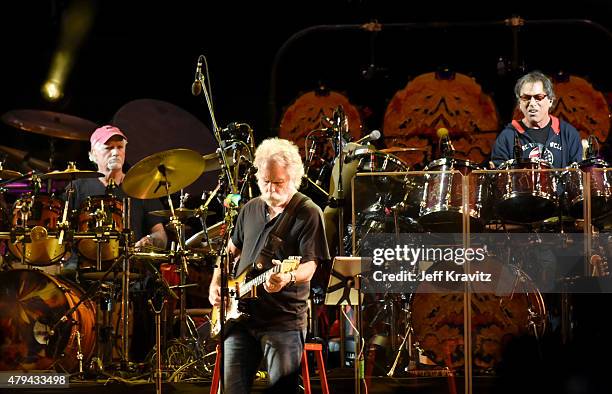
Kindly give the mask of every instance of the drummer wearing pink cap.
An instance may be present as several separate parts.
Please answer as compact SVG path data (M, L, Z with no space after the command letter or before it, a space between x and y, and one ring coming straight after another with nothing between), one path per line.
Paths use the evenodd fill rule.
M118 209L114 202L122 202L126 195L121 186L125 176L123 171L126 155L127 137L118 127L107 125L94 130L90 138L91 147L89 153L90 159L104 176L99 178L85 178L77 179L72 183L74 190L72 205L75 209L79 209L79 221L84 220L98 209ZM134 232L135 247L141 248L146 245L166 249L167 237L164 227L163 218L151 215L148 212L164 209L160 200L156 199L143 200L131 199L130 220L130 230ZM140 333L130 341L132 359L138 361L143 360L153 344L152 319L144 302L151 294L147 293L147 277L136 285L141 287L140 291L145 295L135 300L134 317L135 326L133 331ZM74 252L69 260L65 262L62 275L69 276L79 274L81 278L87 280L85 275L97 270L96 262L79 246ZM89 206L88 197L92 197L94 201L103 201L104 208L100 205ZM107 270L109 264L107 260L102 269Z
M126 155L127 137L119 128L111 125L105 125L95 130L90 137L91 148L89 154L89 158L97 167L98 172L104 174L104 178L92 179L82 179L75 181L75 207L79 207L88 196L105 194L111 180L118 186L117 197L126 197L120 186L125 176L123 169ZM137 241L134 246L141 247L147 245L165 249L167 241L167 236L161 219L147 214L151 211L163 209L162 203L158 200L132 200L132 220L133 228Z

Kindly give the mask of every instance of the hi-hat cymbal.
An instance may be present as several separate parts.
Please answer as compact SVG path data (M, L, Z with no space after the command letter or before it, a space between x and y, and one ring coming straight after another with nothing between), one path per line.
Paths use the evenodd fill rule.
M96 129L97 125L91 121L70 115L48 111L23 109L9 111L2 115L2 120L7 124L22 130L57 138L81 141L88 141L91 133Z
M173 149L154 154L143 159L130 168L126 175L122 184L123 189L130 197L141 199L148 199L159 198L178 191L188 186L199 178L203 172L205 167L205 161L201 154L195 151L188 149ZM166 181L167 185L168 190L166 190Z
M180 219L192 217L196 216L196 214L200 216L206 212L206 216L210 216L216 214L211 211L203 211L195 209L181 208L174 208L175 215ZM149 212L150 215L168 218L172 217L172 212L169 210L158 210Z
M393 146L395 147L391 147L380 150L381 152L385 153L389 153L406 152L419 151L426 152L428 148L422 147L424 148L412 147L405 147Z

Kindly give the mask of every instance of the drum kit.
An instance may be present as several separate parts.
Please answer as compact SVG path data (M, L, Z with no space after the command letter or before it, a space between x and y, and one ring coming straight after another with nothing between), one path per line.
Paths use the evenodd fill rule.
M584 217L584 201L589 191L594 234L600 230L599 226L612 212L612 182L606 161L591 157L564 169L553 169L549 163L538 158L507 160L494 171L470 161L456 158L453 150L447 151L427 164L422 171L411 173L409 168L395 153L418 148L394 147L378 150L372 146L348 142L345 146L342 174L343 190L347 192L346 211L353 210L355 222L345 227L344 250L345 255L367 255L371 238L377 248L387 247L381 237L367 238L371 234L409 234L462 233L465 227L464 214L466 206L470 232L480 233L504 231L517 231L525 233L551 233L578 232ZM527 334L540 338L545 331L547 314L543 296L538 288L541 282L530 276L519 256L504 264L492 254L487 257L487 264L507 267L512 270L513 288L509 297L485 292L473 293L473 362L478 371L492 371L502 363L502 353L506 339ZM395 295L376 301L376 311L383 309L398 311L385 322L399 338L390 338L395 345L389 350L401 352L402 334L409 335L427 364L452 368L464 368L463 347L463 297L453 294L417 290L407 297ZM331 201L338 196L338 162L325 164L332 169L328 196ZM324 159L315 157L306 162L317 166ZM593 250L597 249L598 241L594 237ZM306 171L306 178L312 173L321 174L316 171Z
M187 290L200 284L187 282L193 279L206 280L197 272L211 271L216 258L223 222L208 228L204 219L215 214L207 208L214 198L223 199L221 176L219 185L197 209L189 209L184 206L187 196L182 192L205 172L218 170L224 165L219 162L225 155L234 166L232 140L225 140L226 148L206 156L189 149L172 149L148 156L132 166L125 176L120 189L127 197L120 198L114 187L107 187L107 194L87 197L79 207L73 206L74 182L83 179L104 177L100 172L78 169L72 161L64 170L22 173L0 168L3 207L0 212L5 219L0 230L3 256L0 280L0 370L56 369L60 371L80 374L114 368L129 369L135 365L130 359L133 296L129 293L135 281L148 277L155 279L155 294L149 302L156 319L157 341L154 350L158 360L169 342L167 336L174 335L183 352L188 348L201 352L211 346L201 336L198 326L206 323L207 313L195 318L187 308ZM168 209L152 211L149 215L166 218L169 222L167 226L176 237L169 250L152 247L135 248L130 213L132 199L167 199ZM93 128L82 131L84 123L66 115L32 111L15 111L2 117L4 121L21 129L55 138L83 139ZM198 217L203 225L199 239L187 243L185 221ZM61 268L75 253L78 257L78 273L75 279ZM27 190L16 197L10 209L7 202L13 185L27 181ZM161 327L161 313L165 304L172 305L168 327ZM174 207L172 195L181 192L180 206ZM212 361L209 354L202 353L201 363ZM247 175L235 182L248 182L251 171ZM242 167L233 174L243 176ZM62 197L52 193L63 189ZM205 365L200 372L212 371Z

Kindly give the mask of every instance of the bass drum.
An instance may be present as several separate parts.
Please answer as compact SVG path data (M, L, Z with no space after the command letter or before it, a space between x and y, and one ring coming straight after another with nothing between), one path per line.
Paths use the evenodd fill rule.
M546 311L543 298L531 279L517 267L505 266L490 257L476 267L478 271L492 274L492 279L503 277L505 291L503 296L493 291L497 285L484 285L492 291L484 293L485 287L477 288L472 293L472 338L473 366L476 371L483 372L495 371L501 364L506 346L513 340L525 335L534 335L534 326L539 337L544 331ZM411 322L418 347L422 350L422 354L438 365L452 369L464 369L464 295L461 291L461 285L450 288L434 290L428 282L422 282L410 299ZM429 271L441 270L440 264L434 264ZM449 263L454 266L451 270L457 271L457 266L453 263Z
M79 349L85 365L93 353L95 344L95 304L90 301L84 301L68 318L67 322L60 322L63 316L80 301L84 292L76 285L60 278L35 270L20 270L3 271L0 276L0 370L43 370L54 369L60 372L76 372L79 366Z

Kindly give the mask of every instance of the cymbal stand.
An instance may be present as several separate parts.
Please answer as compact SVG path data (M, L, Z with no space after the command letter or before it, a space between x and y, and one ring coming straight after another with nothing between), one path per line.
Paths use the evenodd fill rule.
M206 223L206 219L208 210L208 207L212 200L217 194L221 186L221 182L218 182L216 187L210 194L204 203L204 204L199 207L196 212L196 215L199 219L201 223L207 245L209 245L211 251L215 250L211 247L211 241L209 237L208 230ZM204 193L202 197L204 197Z
M155 316L156 347L156 367L155 376L156 394L161 394L162 390L162 378L161 357L162 353L161 344L161 314L163 310L166 303L165 298L162 302L160 309L156 309L152 301L149 298L148 303L150 308Z
M62 245L64 239L65 231L69 229L69 224L67 220L67 216L69 211L70 206L70 202L75 191L73 183L76 178L72 178L68 184L66 191L66 197L62 214L62 218L61 222L56 225L60 228L60 232L58 238L58 244ZM75 162L69 162L68 167L71 168L71 167L76 169ZM48 192L50 189L50 183L48 186ZM51 179L48 180L51 181Z
M170 223L177 235L178 241L176 245L176 249L173 253L173 259L177 256L181 259L180 270L180 281L179 288L181 289L180 300L179 320L180 328L180 338L184 339L186 335L186 281L188 273L187 257L188 251L185 246L185 232L184 225L176 215L171 196L169 192L169 183L167 179L166 167L164 165L160 165L158 169L164 180L159 182L165 187L169 206L171 212Z
M122 277L121 305L122 333L121 365L124 370L129 367L129 284L130 262L129 254L130 250L129 246L133 240L133 233L131 230L131 198L124 198L124 214L123 221L125 225L122 232L123 240ZM101 256L100 247L98 243L98 260Z

